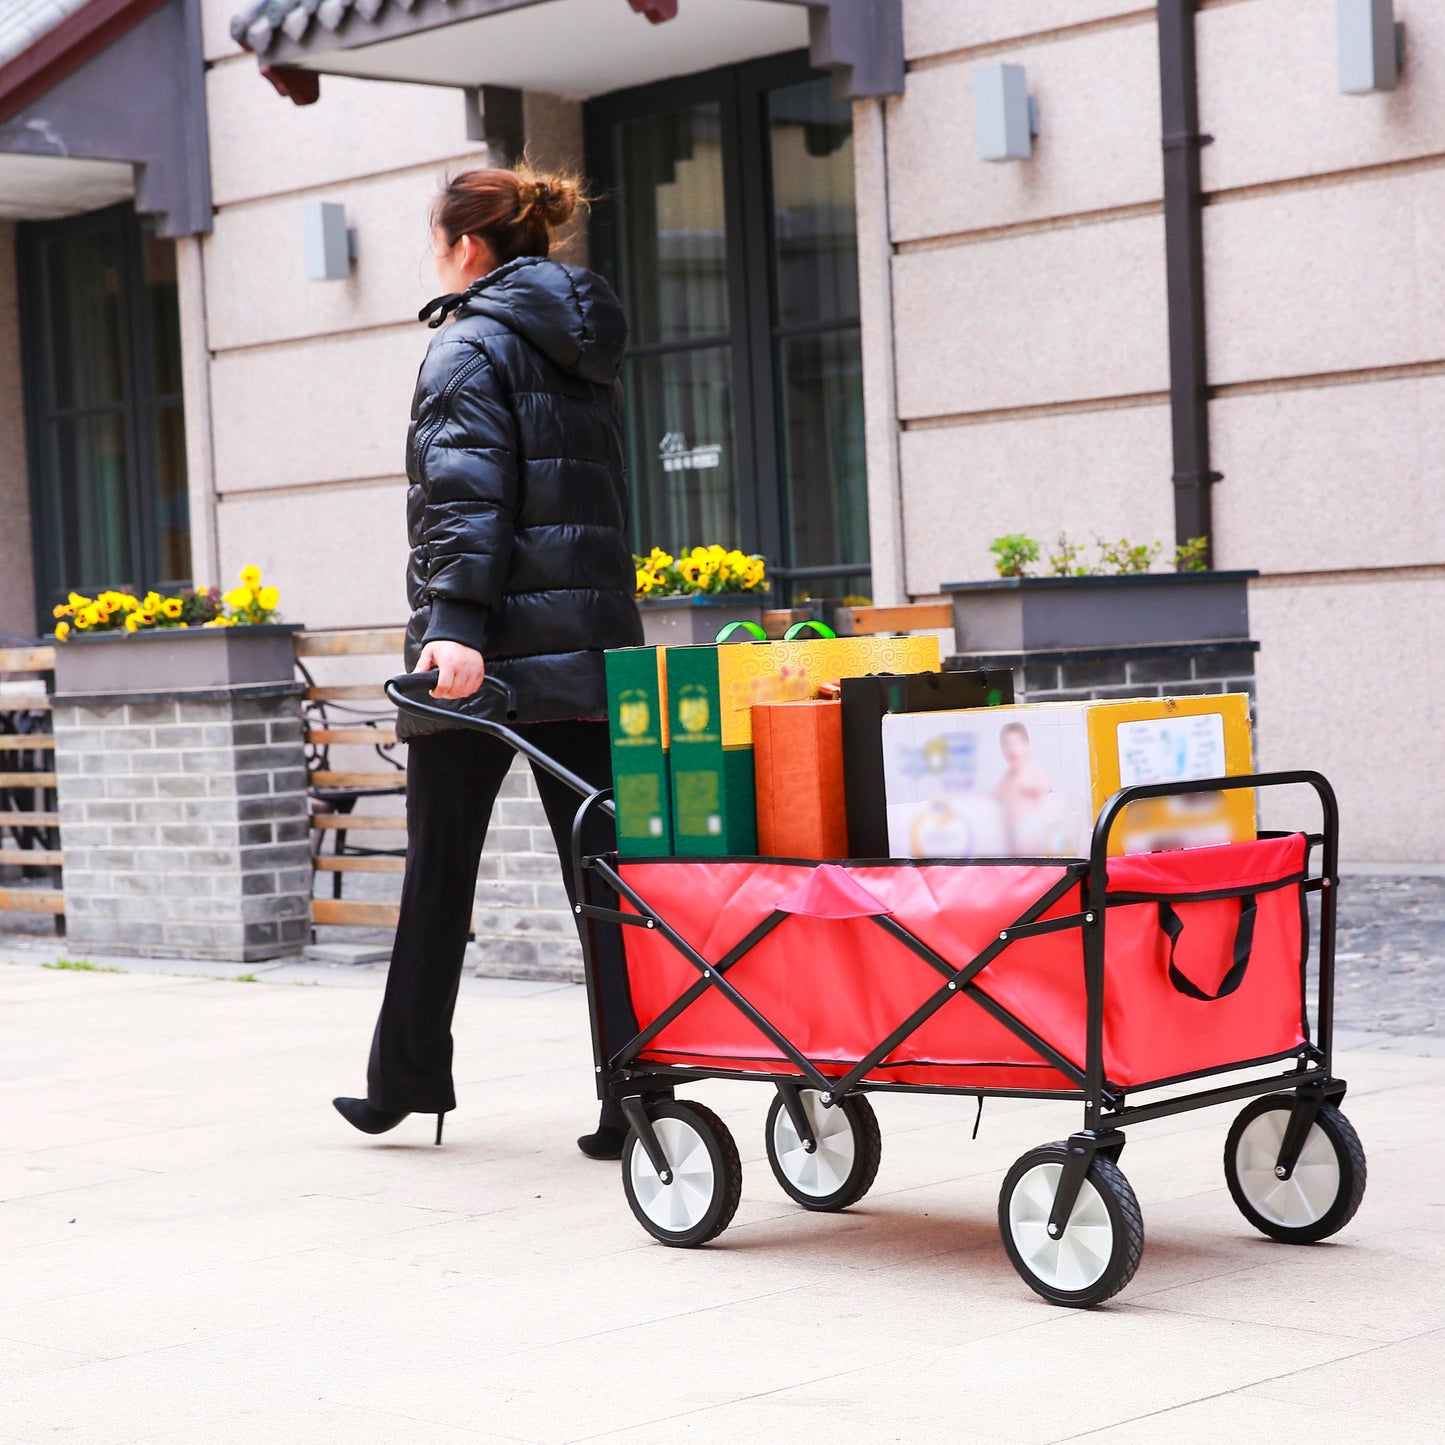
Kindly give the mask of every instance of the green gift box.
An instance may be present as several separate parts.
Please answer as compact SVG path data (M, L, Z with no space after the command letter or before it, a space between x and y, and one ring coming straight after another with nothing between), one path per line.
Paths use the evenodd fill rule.
M754 762L750 736L745 744L725 736L718 652L744 648L745 644L729 644L722 648L711 646L665 648L668 689L671 779L674 802L674 846L678 855L756 855L757 845Z
M605 656L611 750L619 855L626 857L668 857L674 851L668 728L666 659L662 648L641 647L609 651Z

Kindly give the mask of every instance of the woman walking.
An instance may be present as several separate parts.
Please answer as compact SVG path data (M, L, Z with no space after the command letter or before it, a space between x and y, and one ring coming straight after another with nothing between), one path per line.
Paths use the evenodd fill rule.
M432 696L471 716L501 716L495 691L479 691L488 672L512 687L519 728L543 751L597 787L611 786L603 651L642 643L627 520L619 381L627 327L618 300L600 276L549 259L554 230L572 217L580 198L573 180L531 172L488 169L464 172L448 183L432 211L437 272L445 292L420 313L439 330L419 371L408 441L408 668L439 673ZM390 1131L412 1112L437 1115L438 1144L444 1115L455 1107L450 1029L469 930L476 875L492 807L515 753L504 742L475 730L401 714L397 732L409 742L407 785L408 853L397 934L370 1057L367 1098L334 1100L343 1118L367 1134ZM616 933L598 933L604 1031L619 1043L630 1014ZM571 827L579 799L549 775L534 768L541 799L562 859L569 857ZM596 1132L577 1141L591 1157L619 1158L626 1128L619 1108L608 1101ZM600 819L588 850L611 849L610 824ZM563 863L569 899L574 881Z

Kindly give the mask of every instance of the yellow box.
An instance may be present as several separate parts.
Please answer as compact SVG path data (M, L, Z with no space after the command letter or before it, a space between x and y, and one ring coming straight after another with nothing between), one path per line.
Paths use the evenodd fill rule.
M1087 722L1095 815L1119 787L1152 782L1172 782L1182 775L1179 741L1168 751L1178 730L1145 726L1184 718L1222 716L1224 776L1241 776L1253 771L1249 700L1245 694L1095 702L1088 707ZM1256 837L1256 807L1254 789L1237 789L1217 794L1192 793L1130 804L1110 832L1110 855L1156 851L1206 842L1248 842Z

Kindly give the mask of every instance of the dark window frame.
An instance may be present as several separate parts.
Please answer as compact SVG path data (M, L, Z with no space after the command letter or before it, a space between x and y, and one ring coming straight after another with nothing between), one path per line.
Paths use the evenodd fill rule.
M164 586L170 588L190 586L190 578L162 578L159 539L155 525L159 501L156 415L164 408L177 407L184 414L184 391L160 392L154 388L152 323L145 280L145 246L151 218L139 215L131 202L57 220L22 222L16 226L16 268L36 607L40 625L45 628L55 606L75 587ZM52 380L44 375L47 365L46 247L86 235L113 235L120 269L118 317L122 386L120 402L80 407L61 407L43 393ZM64 512L58 492L64 480L48 473L44 433L59 419L105 414L122 414L128 520L126 543L134 576L94 579L51 576L52 541L64 528Z
M767 105L770 92L829 76L801 50L667 80L593 99L584 104L584 140L587 172L599 194L592 210L589 238L591 266L612 281L619 275L616 221L617 177L612 134L619 123L711 101L721 109L725 223L730 255L729 295L733 422L738 458L738 507L743 549L767 555L775 581L871 576L871 560L794 568L782 473L782 390L785 380L777 359L779 340L859 328L862 317L780 325L772 261L774 238L772 151ZM722 337L711 337L628 348L629 358L718 344ZM749 188L749 162L756 180Z

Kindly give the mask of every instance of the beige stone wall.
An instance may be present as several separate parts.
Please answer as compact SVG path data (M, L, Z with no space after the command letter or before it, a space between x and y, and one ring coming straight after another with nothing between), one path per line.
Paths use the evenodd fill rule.
M1341 793L1346 858L1397 862L1445 860L1445 812L1432 795L1445 762L1441 728L1445 680L1439 607L1445 583L1445 511L1438 499L1445 442L1445 168L1445 11L1422 0L1397 0L1396 15L1407 24L1407 59L1398 90L1364 97L1338 93L1334 6L1303 6L1288 0L1252 0L1202 9L1198 19L1201 125L1217 139L1203 153L1211 418L1215 465L1227 478L1214 495L1218 563L1258 568L1264 575L1251 592L1252 621L1258 639L1262 764L1314 766L1327 773ZM1340 706L1353 692L1352 678L1362 680L1362 708Z
M1215 141L1202 151L1213 462L1226 478L1214 491L1217 562L1264 573L1251 598L1258 640L1262 763L1319 767L1341 791L1348 858L1399 861L1445 859L1445 811L1426 800L1445 762L1440 740L1445 691L1438 595L1445 582L1445 507L1439 502L1445 419L1445 11L1426 0L1395 0L1408 34L1402 85L1392 93L1350 98L1338 93L1334 6L1287 0L1219 0L1198 10L1201 126ZM1120 0L905 0L908 91L885 108L900 497L907 591L928 596L944 581L989 575L988 539L1005 531L1172 538L1157 40L1152 6ZM1031 162L989 166L974 159L973 70L996 59L1025 65L1043 127ZM1334 695L1362 698L1357 722L1331 706Z
M1267 578L1250 590L1252 623L1262 645L1258 660L1260 711L1257 764L1262 769L1304 767L1320 770L1332 781L1340 799L1343 858L1392 862L1445 862L1445 814L1439 781L1445 774L1445 566L1431 575L1385 570L1285 579ZM1265 825L1298 826L1300 815L1277 804L1264 808Z
M1166 538L1172 534L1157 38L1151 8L1115 0L993 0L961 6L948 0L904 0L909 73L906 93L885 107L902 511L907 592L934 595L942 583L992 575L988 541L1004 532L1026 531L1038 536ZM981 63L1001 61L1025 65L1042 126L1028 163L987 164L975 155L974 72Z
M0 632L30 634L36 629L31 558L30 508L23 410L23 397L13 223L0 220L0 523Z

